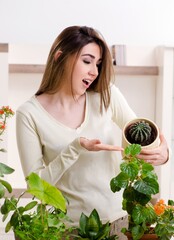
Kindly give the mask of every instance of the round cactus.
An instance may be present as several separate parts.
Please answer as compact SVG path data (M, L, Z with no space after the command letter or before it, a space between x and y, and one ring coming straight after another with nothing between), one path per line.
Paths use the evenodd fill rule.
M129 131L128 132L131 139L131 142L142 144L143 143L149 141L149 140L151 136L152 129L150 125L148 125L150 124L144 121L140 121L135 123L134 123L129 127Z

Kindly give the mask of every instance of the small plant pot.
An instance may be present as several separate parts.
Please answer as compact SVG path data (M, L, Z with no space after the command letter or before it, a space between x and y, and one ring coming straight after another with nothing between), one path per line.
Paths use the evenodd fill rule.
M145 234L144 234L140 240L150 240L155 239L153 240L157 239L155 240L159 239L157 235L154 233L151 234L149 233ZM130 232L125 233L126 237L127 235L128 240L133 240L132 236Z
M20 238L18 238L15 234L14 236L15 240L20 240Z
M122 136L122 144L123 148L124 148L129 145L133 144L137 144L141 145L142 149L151 149L159 146L160 141L159 138L159 129L157 125L151 120L144 118L137 118L127 123L126 124L123 129ZM141 142L135 140L131 138L130 133L130 129L133 125L135 128L135 124L139 123L140 122L147 123L151 130L151 136ZM143 134L144 135L145 135L144 131ZM149 131L148 129L147 131ZM134 135L136 135L135 133Z

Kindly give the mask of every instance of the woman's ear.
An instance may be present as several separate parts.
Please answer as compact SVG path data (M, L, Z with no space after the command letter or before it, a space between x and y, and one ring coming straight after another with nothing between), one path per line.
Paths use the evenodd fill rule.
M54 60L57 61L57 60L62 53L63 52L59 50L55 53L54 58Z

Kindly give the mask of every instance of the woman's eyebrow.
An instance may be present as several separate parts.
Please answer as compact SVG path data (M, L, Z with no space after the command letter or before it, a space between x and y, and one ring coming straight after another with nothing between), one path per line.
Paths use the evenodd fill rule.
M95 59L95 56L91 54L82 54L82 56L88 56L94 59ZM101 58L97 61L101 61L103 59Z

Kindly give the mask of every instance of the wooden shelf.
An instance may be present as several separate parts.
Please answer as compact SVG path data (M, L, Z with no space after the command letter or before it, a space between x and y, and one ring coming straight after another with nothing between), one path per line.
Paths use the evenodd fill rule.
M119 75L148 75L157 76L159 74L158 67L156 66L115 66L115 73Z
M15 196L13 197L18 198L25 190L26 192L26 189L20 188L16 188L12 190L14 191L11 193L6 192L6 197L8 197ZM21 197L24 198L31 198L34 196L30 195L32 194L26 193Z
M43 73L45 68L45 65L33 64L9 64L9 73Z
M119 75L148 75L157 76L158 74L158 67L156 66L114 66L115 70L115 73ZM9 64L9 73L39 73L43 74L45 67L45 65L31 64Z
M0 52L8 52L8 44L4 43L5 44L1 43L0 44Z

